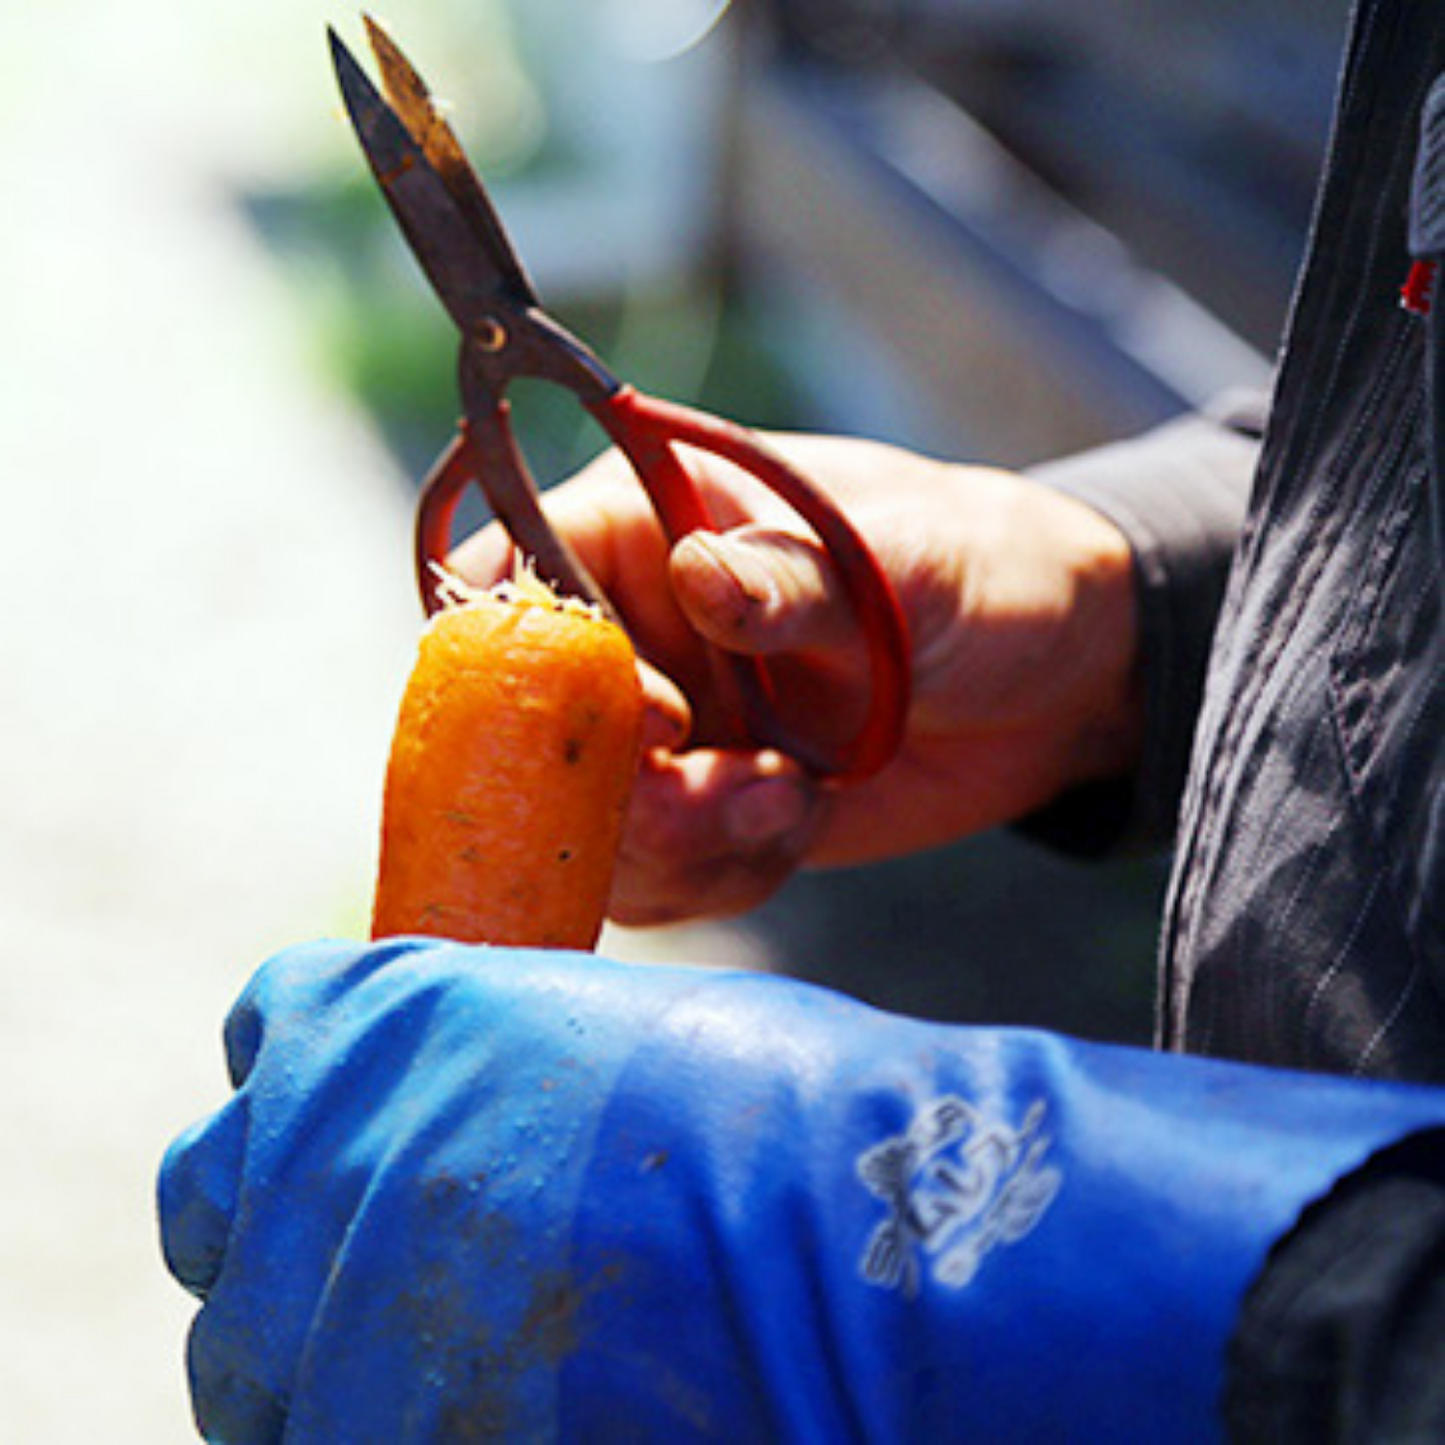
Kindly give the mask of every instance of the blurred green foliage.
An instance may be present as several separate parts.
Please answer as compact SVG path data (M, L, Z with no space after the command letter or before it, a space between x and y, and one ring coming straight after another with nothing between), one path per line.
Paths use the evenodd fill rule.
M407 475L418 479L451 435L458 415L456 332L410 257L373 183L365 171L354 177L325 179L301 190L250 196L250 216L282 261L310 318L317 359L334 384L353 395L370 414ZM718 277L701 273L680 287L674 283L640 284L614 294L572 300L557 316L598 351L621 375L645 390L712 408L757 426L784 427L796 423L795 389L784 364L765 346L745 304L724 304ZM573 398L555 388L522 382L513 390L514 422L539 483L547 485L573 472L600 448L604 438Z

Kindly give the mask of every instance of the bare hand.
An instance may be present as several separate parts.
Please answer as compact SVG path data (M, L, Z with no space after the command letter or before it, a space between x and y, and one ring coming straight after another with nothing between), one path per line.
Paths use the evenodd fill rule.
M1091 508L1009 472L941 463L875 442L799 435L771 440L845 508L894 583L910 626L914 650L914 698L902 751L880 775L854 786L826 786L774 751L717 747L717 701L699 634L733 651L791 658L796 685L816 708L843 708L867 685L853 624L826 560L804 525L727 463L685 454L725 532L691 537L669 551L640 486L618 454L610 452L547 498L547 511L612 598L648 663L649 744L631 808L611 909L618 922L636 924L739 912L762 901L800 866L853 863L901 855L1017 819L1077 783L1126 771L1137 753L1142 729L1130 552L1121 532ZM510 543L492 526L460 547L453 564L472 582L490 584L511 569Z

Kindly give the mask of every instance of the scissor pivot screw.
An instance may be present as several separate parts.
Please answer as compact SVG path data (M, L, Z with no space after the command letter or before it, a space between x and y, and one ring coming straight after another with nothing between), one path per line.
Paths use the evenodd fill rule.
M508 336L506 328L499 322L491 318L485 318L476 327L474 339L483 351L493 353L500 351L507 344Z

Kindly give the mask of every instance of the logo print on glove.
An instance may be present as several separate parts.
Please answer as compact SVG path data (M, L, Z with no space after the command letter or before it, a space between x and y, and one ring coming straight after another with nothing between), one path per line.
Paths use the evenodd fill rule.
M907 1131L861 1154L855 1168L865 1187L888 1206L890 1216L872 1232L859 1266L866 1281L916 1297L924 1266L940 1285L961 1290L972 1281L984 1259L996 1247L1019 1242L1036 1227L1060 1188L1062 1173L1044 1162L1053 1140L1043 1129L1046 1110L1042 1100L1031 1105L1018 1129L988 1118L958 1096L945 1096L922 1106Z

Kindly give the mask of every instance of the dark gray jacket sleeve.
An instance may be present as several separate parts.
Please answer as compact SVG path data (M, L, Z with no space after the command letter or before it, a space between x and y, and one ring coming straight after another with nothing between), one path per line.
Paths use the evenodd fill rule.
M1080 499L1110 518L1125 534L1134 552L1146 710L1146 738L1140 766L1134 777L1086 787L1068 795L1022 825L1028 835L1070 852L1094 856L1126 847L1159 847L1172 842L1215 625L1248 500L1269 398L1253 393L1227 396L1211 411L1174 420L1141 436L1037 467L1027 474Z

